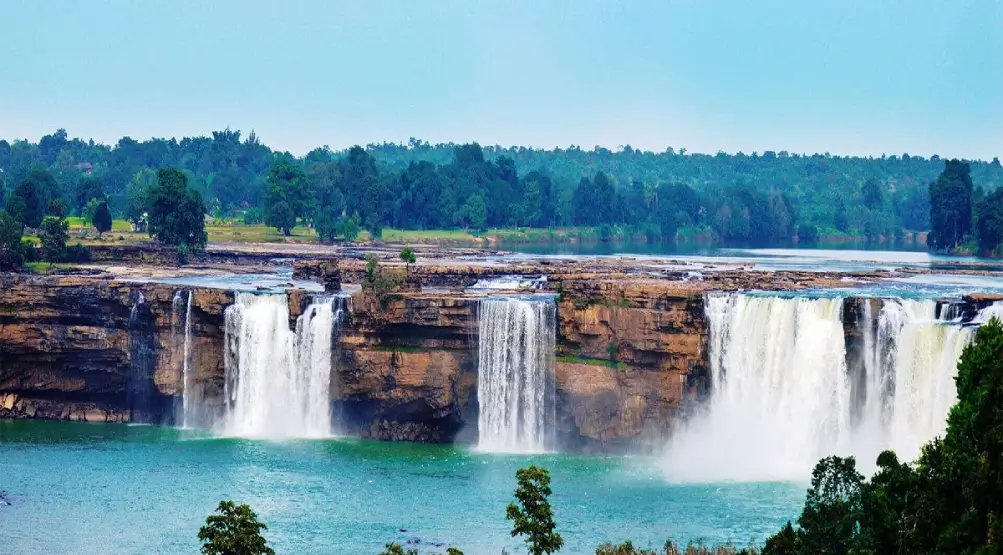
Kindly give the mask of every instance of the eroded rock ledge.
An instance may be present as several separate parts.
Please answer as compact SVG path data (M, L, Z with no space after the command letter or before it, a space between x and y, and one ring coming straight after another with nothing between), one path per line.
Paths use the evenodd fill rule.
M516 274L548 277L544 291L557 299L557 436L563 449L594 451L633 449L665 437L707 389L707 331L702 302L708 290L795 289L842 284L845 276L812 272L753 272L731 268L695 277L688 270L669 267L638 272L618 261L589 264L574 263L489 266L470 264L419 265L415 271L429 290L402 292L380 302L359 292L347 302L333 365L331 396L334 418L346 433L379 439L440 442L477 440L477 308L481 296L459 290L480 278ZM119 280L100 276L35 276L3 275L0 291L0 418L42 418L106 422L149 421L171 424L182 395L183 324L175 296L192 294L192 370L199 395L210 411L221 412L223 401L224 310L234 301L231 291ZM337 266L318 259L297 268L318 281L358 283L362 261L342 260ZM294 319L310 301L312 292L289 290L290 315ZM979 307L994 300L974 297L966 302ZM855 280L880 278L879 273L854 274ZM848 303L847 314L854 313L856 304Z

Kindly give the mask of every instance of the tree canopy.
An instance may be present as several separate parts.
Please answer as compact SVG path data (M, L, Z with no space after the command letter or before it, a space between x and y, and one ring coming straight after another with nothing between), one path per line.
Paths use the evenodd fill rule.
M140 225L146 204L137 201L155 180L150 176L160 168L175 168L202 197L207 215L242 217L252 222L264 218L285 232L299 223L316 226L325 240L334 240L355 213L360 226L377 235L384 226L412 229L595 225L630 227L633 234L672 239L680 229L694 228L727 242L764 243L791 241L802 223L814 225L822 236L836 232L887 238L901 236L902 230L933 231L929 244L936 249L952 249L971 234L980 199L965 194L970 183L982 187L988 197L1003 184L1003 169L997 162L955 161L906 155L859 157L781 152L697 154L670 148L658 153L625 147L618 149L570 147L547 149L445 143L433 145L415 138L406 144L372 144L336 151L322 146L299 158L267 148L255 134L225 129L207 136L139 141L125 136L112 146L72 138L62 129L35 142L0 140L0 166L11 189L4 197L24 196L26 225L37 226L53 199L62 199L69 213L77 214L90 199L106 200L113 215Z
M255 512L246 504L237 505L231 501L220 501L216 512L206 517L206 525L200 528L197 538L202 541L201 554L206 555L275 555L274 551L267 543L261 532L267 530L267 526L259 521Z
M206 244L206 237L204 216L205 211L201 196L198 191L188 187L185 174L174 168L162 168L157 173L157 183L149 189L147 197L148 215L148 231L150 235L165 244L197 251L203 249Z
M508 505L506 512L506 518L513 521L512 536L523 536L530 555L541 555L554 553L560 550L564 543L563 539L557 531L548 497L552 494L550 486L550 475L546 468L531 466L517 470L517 487L515 491L516 502Z

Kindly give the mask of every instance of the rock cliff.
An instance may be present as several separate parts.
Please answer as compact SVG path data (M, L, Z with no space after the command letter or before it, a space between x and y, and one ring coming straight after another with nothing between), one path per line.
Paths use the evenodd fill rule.
M43 418L117 422L126 421L170 422L181 381L183 348L177 346L184 341L184 312L174 309L177 287L160 284L119 282L113 280L73 276L52 277L5 274L0 293L0 418ZM222 383L221 318L223 307L233 300L228 292L209 289L195 289L193 294L191 337L195 370L210 397L216 396Z
M96 276L32 276L7 274L0 280L0 418L46 418L109 422L142 421L173 424L184 386L186 328L190 343L189 374L198 403L215 416L223 407L225 309L234 302L231 291L109 279ZM703 304L707 283L602 274L551 274L548 286L557 303L556 358L556 435L562 449L585 451L611 451L637 448L664 438L707 390L707 333ZM442 442L476 442L478 410L477 387L478 307L481 297L463 292L408 291L378 300L360 292L347 301L332 364L331 397L335 422L342 432L376 439ZM849 359L856 357L861 313L866 301L849 299L843 312ZM308 306L312 293L294 289L288 294L291 322ZM470 282L466 269L456 276L441 271L444 281ZM983 299L967 299L967 306L991 301ZM353 262L340 269L354 271Z

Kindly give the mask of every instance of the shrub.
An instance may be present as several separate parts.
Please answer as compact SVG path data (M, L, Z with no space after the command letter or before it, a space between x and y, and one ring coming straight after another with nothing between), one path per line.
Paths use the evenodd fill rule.
M550 477L547 469L533 465L517 470L517 487L514 494L518 503L509 503L506 512L506 519L513 521L512 537L524 535L530 555L541 555L557 552L563 545L564 541L560 534L555 531L556 525L553 518L553 512L548 499L552 492L550 485Z

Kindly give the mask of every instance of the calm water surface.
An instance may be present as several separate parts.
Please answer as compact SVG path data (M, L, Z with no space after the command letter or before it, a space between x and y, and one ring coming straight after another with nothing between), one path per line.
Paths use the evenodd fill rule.
M197 554L197 529L221 498L250 503L269 526L266 536L280 554L377 554L386 542L420 539L423 553L433 549L431 542L459 546L468 554L498 554L504 546L511 552L524 552L509 536L503 510L513 494L515 469L530 463L542 464L552 471L556 519L568 553L592 553L599 541L633 539L635 544L658 546L666 539L745 543L763 538L800 510L806 484L774 483L674 484L656 469L657 460L643 457L611 458L564 455L500 456L475 453L461 447L374 442L348 439L272 442L200 437L179 430L153 427L52 422L0 422L0 490L6 490L13 504L0 507L0 554Z

